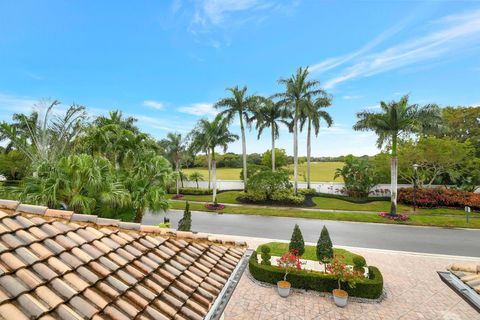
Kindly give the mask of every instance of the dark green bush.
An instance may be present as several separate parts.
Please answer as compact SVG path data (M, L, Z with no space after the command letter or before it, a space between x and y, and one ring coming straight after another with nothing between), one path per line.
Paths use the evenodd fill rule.
M186 195L210 195L212 194L212 190L211 189L201 188L184 187L179 189L180 193Z
M183 217L179 220L178 226L178 230L181 231L191 231L191 213L189 207L189 203L187 200L186 204Z
M357 271L361 271L363 272L366 265L366 261L364 257L359 255L357 255L353 257L354 270Z
M289 250L300 256L304 254L305 249L305 245L304 241L303 236L299 227L296 223L291 237L291 239L289 245Z
M260 193L248 192L249 193L244 192L240 192L236 198L236 199L238 202L247 203L262 203L266 202L266 198L264 194Z
M288 205L299 206L303 205L305 201L305 197L302 195L295 195L293 191L293 189L284 189L286 190L281 190L274 192L271 196L272 203L273 202L279 204Z
M323 227L316 247L316 255L318 260L323 262L325 263L329 261L329 260L333 258L333 246L327 229L324 225Z
M339 287L336 279L332 275L314 271L299 270L293 271L288 275L287 279L291 284L293 288L318 291L321 292L331 292ZM342 289L348 292L350 296L375 299L381 296L383 289L383 278L381 272L375 267L369 265L369 278L359 278L354 289L342 283ZM253 253L249 262L249 270L251 274L256 280L268 283L274 284L283 279L285 271L275 266L262 265L258 263L256 251Z
M271 260L270 262L271 257L270 252L271 251L270 247L266 245L262 245L260 248L261 252L261 264L264 265L271 265Z
M249 178L247 184L247 191L259 194L264 194L267 200L271 200L274 193L283 190L290 189L292 186L289 180L289 175L285 172L280 170L273 172L270 170L266 170L258 172Z

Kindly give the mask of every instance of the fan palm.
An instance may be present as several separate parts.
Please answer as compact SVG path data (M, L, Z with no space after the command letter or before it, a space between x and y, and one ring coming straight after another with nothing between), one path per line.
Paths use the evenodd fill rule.
M247 89L245 85L241 90L238 86L226 89L231 93L231 97L222 99L215 103L214 108L224 109L220 114L229 124L237 115L240 122L242 144L243 166L243 174L244 188L246 187L247 181L247 157L245 131L245 124L249 124L248 120L250 115L254 110L257 103L260 97L252 95L250 96L246 95Z
M279 78L278 83L285 86L285 91L274 95L273 98L280 98L278 105L290 111L292 115L292 129L294 136L293 142L294 162L294 190L296 194L298 190L298 122L300 118L302 110L305 106L304 102L311 98L319 96L326 96L325 91L319 87L320 83L316 80L309 80L308 76L309 74L308 68L299 67L296 73L289 78Z
M198 171L194 171L189 175L189 179L196 182L197 190L199 187L199 181L203 181L204 179L203 175L199 172Z
M301 123L300 127L302 131L305 124L307 127L307 188L310 189L310 184L311 180L310 175L311 141L311 133L312 127L317 138L320 128L320 123L323 118L329 128L332 125L333 121L331 117L328 112L322 109L327 107L331 105L331 99L327 97L321 97L313 101L309 99L305 101L305 109L303 107L300 121Z
M270 128L271 132L272 156L272 171L275 171L275 140L279 138L279 126L280 122L284 122L281 120L286 117L285 110L283 110L274 102L270 99L264 98L260 100L260 106L256 109L254 115L248 120L256 122L256 129L258 132L257 139L259 139L263 132L266 128Z
M380 104L381 112L364 111L357 114L358 122L353 126L354 130L369 131L373 131L378 135L377 144L379 148L387 144L389 145L391 152L391 204L390 215L397 215L397 181L398 173L397 144L400 137L415 134L425 134L433 131L437 129L441 119L440 109L437 105L433 104L422 106L415 104L410 105L408 101L410 96L405 95L398 101L393 101L388 103L381 101Z

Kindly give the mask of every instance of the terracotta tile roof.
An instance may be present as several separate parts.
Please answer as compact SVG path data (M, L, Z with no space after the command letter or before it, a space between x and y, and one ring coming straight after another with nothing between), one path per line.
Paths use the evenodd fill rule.
M65 211L53 210L43 207L20 204L14 201L0 200L0 318L18 320L35 318L48 319L198 319L204 318L239 262L245 250L244 243L220 240L207 235L124 222Z
M478 294L480 294L480 264L476 264L472 263L468 264L466 263L455 263L450 265L447 269L453 273L458 278L472 289Z

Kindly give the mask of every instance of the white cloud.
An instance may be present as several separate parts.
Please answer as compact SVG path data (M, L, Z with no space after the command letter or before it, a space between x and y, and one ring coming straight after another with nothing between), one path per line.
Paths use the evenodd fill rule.
M160 102L152 100L145 100L144 102L143 100L143 105L157 110L160 110L164 108L164 104Z
M357 95L346 95L342 97L343 99L348 100L353 100L361 98L363 96Z
M224 23L231 14L251 10L263 10L271 7L271 4L256 0L206 0L199 3L196 8L194 15L193 23L204 26L208 24L217 25Z
M34 106L38 103L39 99L34 98L30 97L21 96L17 96L5 94L0 93L0 109L4 115L6 111L7 112L11 112L20 113L29 112L33 110Z
M179 113L180 112L198 116L216 116L218 112L213 106L213 104L207 103L195 103L188 106L186 106L178 108Z
M480 39L480 10L477 11L447 16L430 24L438 29L423 36L407 40L397 45L391 47L379 52L366 55L354 53L355 57L349 60L356 60L353 64L341 71L341 74L332 78L325 83L324 87L328 89L333 87L338 84L355 78L372 76L379 73L396 69L409 65L424 61L430 60L444 56L453 52L460 52L464 48L470 45L475 41ZM323 62L322 70L331 65L339 66L334 60L343 58L331 58L330 64Z

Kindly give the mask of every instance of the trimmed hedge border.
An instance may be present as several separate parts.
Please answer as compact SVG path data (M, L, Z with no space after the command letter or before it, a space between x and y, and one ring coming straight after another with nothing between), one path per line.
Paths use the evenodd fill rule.
M357 203L360 204L373 202L378 201L390 201L390 197L377 197L357 198L351 197L343 195L332 194L326 193L321 193L317 192L314 196L327 198L331 198L338 199L353 203Z
M180 193L186 195L212 195L212 189L201 188L187 187L181 187L183 188L179 188Z
M337 280L331 275L313 271L303 270L292 271L287 278L293 288L323 292L332 292L332 290L338 288ZM370 299L377 299L383 294L383 277L379 269L373 266L369 266L369 279L359 279L356 284L355 288L349 288L348 285L342 286L342 289L348 292L349 296ZM258 263L256 250L249 260L249 271L253 278L259 281L274 284L283 279L284 271L275 266L262 265Z

